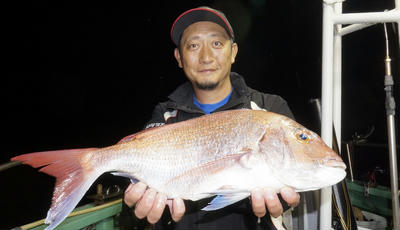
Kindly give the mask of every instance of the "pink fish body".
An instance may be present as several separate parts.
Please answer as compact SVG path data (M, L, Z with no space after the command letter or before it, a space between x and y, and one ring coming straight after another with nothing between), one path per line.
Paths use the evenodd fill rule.
M299 192L318 189L338 183L345 177L345 165L339 156L322 141L320 137L289 118L270 112L258 110L232 110L212 114L186 121L149 129L127 137L111 147L52 151L25 154L12 158L13 161L21 161L34 167L44 167L39 170L57 178L52 204L46 219L47 229L54 229L71 212L95 180L102 174L107 172L141 181L172 198L179 197L184 199L195 200L218 195L204 210L217 210L247 197L253 189L259 187L269 187L277 191L284 186L290 186Z

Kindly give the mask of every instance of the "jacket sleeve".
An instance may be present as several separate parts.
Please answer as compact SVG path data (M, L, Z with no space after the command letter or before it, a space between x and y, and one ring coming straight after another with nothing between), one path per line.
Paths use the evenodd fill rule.
M292 119L295 119L293 114L290 109L286 101L281 97L277 95L267 94L259 92L255 90L250 90L252 91L251 96L251 100L255 102L259 107L267 110L268 111L278 113L286 116Z
M296 119L295 118L288 105L286 101L281 97L276 95L272 95L272 97L267 101L268 107L269 107L271 112L275 112L286 116L292 119ZM264 96L265 97L266 97L265 93ZM265 98L266 100L268 99L266 98Z

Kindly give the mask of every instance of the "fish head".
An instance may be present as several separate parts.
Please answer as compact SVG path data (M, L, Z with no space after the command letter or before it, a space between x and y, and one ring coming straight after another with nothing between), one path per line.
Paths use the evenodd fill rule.
M346 166L339 155L335 152L315 133L294 121L284 116L278 115L274 119L270 124L266 126L266 131L263 137L260 141L260 149L265 154L265 158L277 178L284 184L293 188L297 191L305 191L314 190L333 185L343 180L346 175Z

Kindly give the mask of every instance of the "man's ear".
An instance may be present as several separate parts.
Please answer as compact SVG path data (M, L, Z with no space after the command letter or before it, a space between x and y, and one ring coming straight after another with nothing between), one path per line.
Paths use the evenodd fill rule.
M177 59L178 65L181 69L182 68L183 68L182 62L179 49L177 48L175 48L174 50L174 54L176 61Z
M235 61L235 59L238 52L238 47L237 43L232 43L232 48L231 61L232 65Z

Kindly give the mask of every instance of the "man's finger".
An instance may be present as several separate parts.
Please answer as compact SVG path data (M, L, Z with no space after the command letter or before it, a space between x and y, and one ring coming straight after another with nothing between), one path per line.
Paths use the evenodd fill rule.
M263 195L265 203L266 206L270 215L276 218L276 217L280 216L283 212L283 208L281 203L276 192L272 190L267 188L268 189L264 189Z
M254 189L251 193L251 201L252 207L254 214L258 217L263 217L266 213L266 209L264 200L263 193L262 189Z
M125 189L124 200L128 207L132 207L137 201L141 199L146 190L147 187L146 184L142 183L143 182L139 182L135 184L130 184L126 190Z
M289 187L285 187L280 190L280 193L282 197L286 202L289 206L294 207L295 207L299 204L300 200L300 195L291 188Z
M149 223L153 224L157 222L161 217L163 213L166 204L167 198L167 196L166 195L161 193L157 193L152 207L150 211L147 216L147 219Z
M147 216L151 209L154 203L156 196L156 191L153 189L148 189L144 194L142 198L137 202L134 213L140 219L141 219Z
M170 209L172 218L175 222L178 222L183 216L185 212L185 205L182 199L178 198L174 198L172 202L172 208Z

